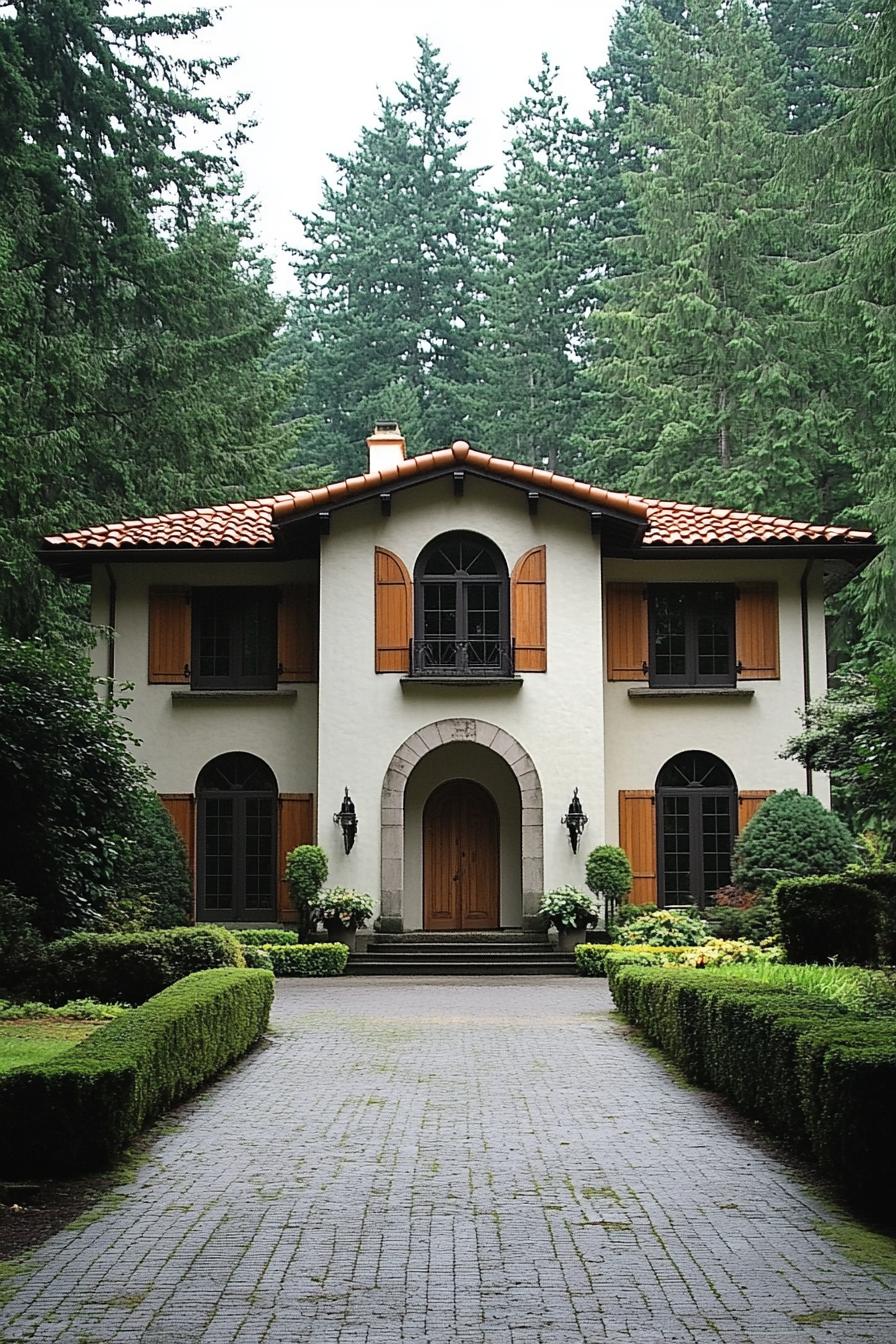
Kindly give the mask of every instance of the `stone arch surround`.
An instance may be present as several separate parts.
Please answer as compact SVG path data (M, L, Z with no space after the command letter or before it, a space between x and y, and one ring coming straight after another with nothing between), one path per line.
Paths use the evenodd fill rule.
M522 913L524 927L542 927L538 909L543 893L543 800L540 779L532 759L516 739L498 726L476 719L454 717L439 720L417 730L406 739L394 754L384 777L381 807L381 913L378 923L381 931L400 931L403 927L404 867L404 799L407 782L416 765L430 752L449 743L469 742L488 748L504 760L515 776L521 795Z

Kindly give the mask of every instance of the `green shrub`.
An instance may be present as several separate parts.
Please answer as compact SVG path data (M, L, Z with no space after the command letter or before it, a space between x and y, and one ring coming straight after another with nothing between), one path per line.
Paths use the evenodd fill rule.
M705 921L697 915L682 911L666 910L654 910L629 921L617 930L617 941L622 945L645 944L656 946L689 946L701 944L711 933Z
M703 944L678 946L609 944L601 946L582 944L575 949L578 972L588 976L607 975L610 964L665 965L682 964L696 968L725 966L743 963L766 963L779 961L782 954L779 947L762 947L749 941L708 938Z
M312 943L293 946L270 946L263 949L269 956L275 976L334 976L342 973L348 960L348 949L344 943Z
M273 965L271 957L267 949L260 946L245 945L242 950L247 967L273 971Z
M56 1007L40 1002L29 1001L21 1002L0 1001L0 1020L38 1019L46 1017L93 1021L108 1020L116 1017L127 1010L124 1005L103 1003L90 999L79 999L66 1002Z
M622 926L645 915L656 911L658 907L654 901L642 904L626 903L621 904L615 916L615 926Z
M822 963L832 959L853 964L875 964L877 956L878 926L878 896L867 886L840 877L819 876L784 880L776 886L774 896L777 906L782 940L788 959L793 962Z
M0 882L0 988L11 989L35 973L43 959L45 943L35 928L36 910L34 902L22 897L11 884Z
M825 809L817 799L789 788L766 799L739 836L734 848L733 877L736 884L769 895L780 879L840 872L856 855L855 841L841 820Z
M871 1207L888 1212L896 1174L896 1148L892 1141L892 1116L896 1100L896 1025L891 1018L872 1022L812 996L766 984L756 984L734 972L612 965L608 966L611 990L617 1006L671 1056L692 1081L722 1092L749 1115L760 1119L773 1131L807 1148L822 1168L841 1180L854 1197Z
M0 1128L4 1135L3 1175L68 1174L108 1165L147 1122L192 1092L245 1053L266 1027L273 994L273 977L266 971L225 968L191 974L140 1006L126 1012L71 1049L41 1065L20 1067L0 1076Z
M885 865L878 868L848 868L846 875L850 881L856 882L875 893L878 901L877 960L880 966L896 966L896 865Z
M703 916L714 935L726 939L746 939L757 943L769 939L781 941L776 902L769 896L762 896L751 905L745 908L730 906L711 906L703 911Z
M543 895L538 913L559 929L568 928L584 929L597 923L600 917L600 909L596 898L586 894L568 885Z
M603 845L595 848L588 855L585 868L586 884L596 897L603 898L605 923L609 925L613 922L615 910L626 895L631 891L633 876L630 862L625 852L617 846Z
M136 797L133 817L124 846L114 894L106 913L105 924L116 931L133 931L184 926L192 920L192 884L183 843L158 795L147 788Z
M239 942L231 932L216 926L198 926L129 934L77 934L48 945L40 994L56 1003L68 998L90 997L104 1001L119 1001L131 1004L141 1003L174 982L195 971L217 967L245 965Z
M278 928L271 929L245 929L233 930L234 934L244 949L248 946L295 945L300 941L296 931Z
M867 1017L896 1016L896 978L883 971L848 965L827 965L776 963L766 961L724 968L728 974L748 979L752 982L797 990L804 994L835 1003L852 1013Z
M319 894L328 875L328 859L323 849L315 845L303 845L294 849L286 856L285 873L291 896L297 911L301 936L306 937L313 929L316 923L316 910Z

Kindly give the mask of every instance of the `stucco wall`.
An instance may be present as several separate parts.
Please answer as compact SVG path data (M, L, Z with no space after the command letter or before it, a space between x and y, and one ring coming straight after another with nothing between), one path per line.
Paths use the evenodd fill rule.
M331 535L322 540L321 585L321 658L319 782L321 817L334 810L348 785L360 818L359 837L350 856L336 851L323 820L321 840L332 853L331 880L378 895L380 884L380 806L384 775L397 748L417 730L437 720L458 716L499 725L515 738L534 761L544 794L544 886L581 881L582 864L572 853L560 821L576 785L593 822L585 837L597 839L603 812L603 730L599 545L591 535L587 513L543 501L537 517L530 517L524 493L479 480L468 481L462 499L453 498L450 480L442 479L393 494L391 518L383 518L376 502L333 514ZM510 570L526 549L547 544L548 671L524 675L521 687L403 685L397 674L377 674L374 669L374 546L383 546L400 556L412 574L418 554L435 535L457 528L481 532L501 548Z
M805 771L798 763L778 757L787 738L800 729L798 710L803 706L803 682L800 583L805 561L623 561L610 558L604 564L604 581L730 583L773 580L779 584L780 680L739 681L739 686L755 691L748 701L729 698L630 699L627 690L641 683L607 682L605 689L606 805L605 831L608 843L618 842L618 790L653 789L661 766L672 756L684 750L705 750L723 759L733 771L738 789L753 790L794 788L805 790ZM809 578L810 679L812 696L823 694L826 684L825 643L822 578L817 564ZM814 792L826 806L830 800L827 776L813 776Z
M154 771L156 789L162 793L193 793L198 773L211 758L228 751L245 751L261 757L274 772L280 792L316 792L317 746L317 684L297 684L295 698L226 701L198 698L192 701L172 697L172 685L148 685L148 588L155 585L218 586L233 584L274 585L313 579L314 566L307 562L273 564L229 562L220 563L172 564L123 563L112 567L117 589L115 656L116 683L132 683L132 689L122 692L132 700L126 715L140 744L134 753ZM93 596L93 622L104 627L108 621L108 579L97 565ZM105 674L105 639L99 639L93 655L97 674Z

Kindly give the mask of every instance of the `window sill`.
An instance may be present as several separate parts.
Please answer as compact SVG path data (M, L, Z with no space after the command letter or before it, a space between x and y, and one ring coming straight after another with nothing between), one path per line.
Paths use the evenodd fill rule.
M297 689L227 689L195 690L188 688L179 688L171 691L171 700L176 703L208 701L263 700L268 701L287 701L297 699Z
M458 676L405 676L400 679L402 687L432 686L465 688L480 687L503 687L517 689L524 683L521 675L503 676L474 676L470 677Z
M627 693L630 699L705 698L722 698L748 700L755 696L755 690L751 688L727 687L631 687Z

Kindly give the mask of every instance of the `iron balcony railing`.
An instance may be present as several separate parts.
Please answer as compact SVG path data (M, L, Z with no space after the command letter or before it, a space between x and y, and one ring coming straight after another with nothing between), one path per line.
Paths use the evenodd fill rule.
M514 675L514 641L493 637L476 637L466 640L458 640L453 637L440 636L410 641L410 667L412 677L509 678Z

